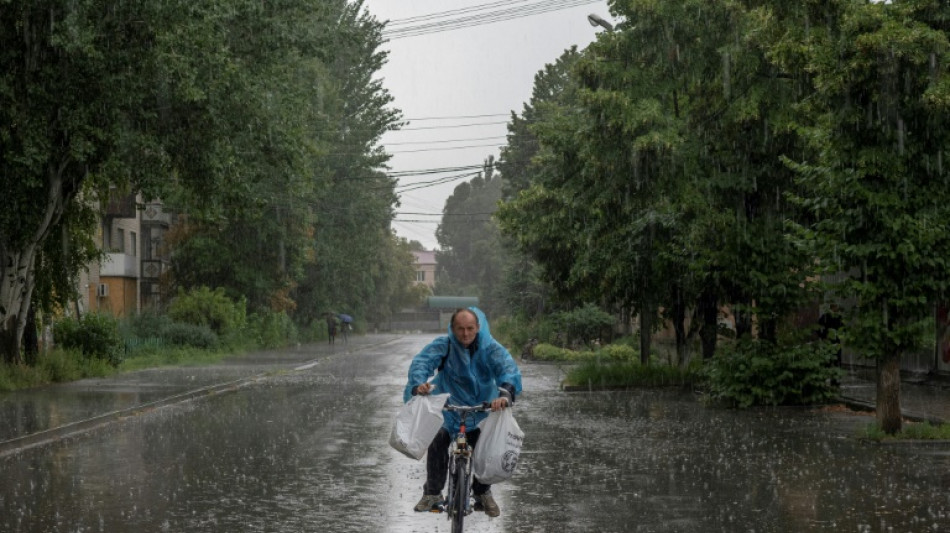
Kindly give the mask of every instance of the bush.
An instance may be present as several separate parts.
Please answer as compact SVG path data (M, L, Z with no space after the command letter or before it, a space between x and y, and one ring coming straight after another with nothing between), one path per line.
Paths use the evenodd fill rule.
M491 323L492 335L510 350L513 355L517 355L535 338L537 342L548 343L553 343L556 337L557 325L552 318L540 317L532 320L522 317L512 317L506 316L497 318Z
M263 348L275 348L285 346L296 342L298 335L297 328L287 314L283 312L264 311L259 313L254 313L248 317L248 331L257 345ZM326 323L322 322L322 326L326 331Z
M79 352L86 358L96 358L104 360L116 367L122 360L121 340L119 333L118 321L110 315L99 313L89 313L78 319L67 317L61 319L54 323L53 330L55 341L67 350L75 350Z
M246 305L244 301L235 302L226 296L224 289L218 288L212 291L209 287L201 287L186 293L181 289L169 306L168 315L175 321L201 326L207 326L219 336L225 338L238 334L246 326Z
M597 353L598 357L608 360L615 361L639 361L639 350L633 347L625 344L611 344L601 348Z
M533 355L533 359L544 361L577 361L580 357L579 352L545 343L541 343L534 347Z
M555 315L555 320L568 337L568 339L578 339L588 345L595 339L598 339L610 334L614 319L612 315L603 311L595 305L587 303L582 307Z
M122 323L122 331L125 337L129 338L133 337L143 339L160 337L164 329L173 323L171 317L151 311L146 311L131 316L125 319Z
M216 348L219 342L218 335L207 326L176 322L171 322L165 326L161 332L161 336L167 344L175 346L189 346L202 349L210 350Z
M832 366L838 346L822 342L792 344L784 347L758 340L743 339L731 347L724 347L707 365L705 371L709 399L732 406L745 407L756 405L805 405L823 403L835 398L836 392L829 382L840 377L841 370Z

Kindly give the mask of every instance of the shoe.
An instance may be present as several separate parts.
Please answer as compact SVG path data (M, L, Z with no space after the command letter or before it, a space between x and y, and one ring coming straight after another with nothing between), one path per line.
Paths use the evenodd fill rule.
M483 494L475 496L475 500L474 511L484 511L488 517L496 517L500 515L500 509L493 497L490 491Z
M417 512L429 512L438 509L443 500L441 494L434 495L424 495L413 509Z

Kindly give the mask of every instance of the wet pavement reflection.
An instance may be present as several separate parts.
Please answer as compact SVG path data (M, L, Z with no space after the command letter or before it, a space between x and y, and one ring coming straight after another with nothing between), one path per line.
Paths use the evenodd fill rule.
M138 413L85 434L0 457L0 532L92 531L117 532L295 532L306 531L381 532L450 531L443 515L413 513L424 479L424 464L399 455L387 445L392 415L400 403L409 358L432 337L410 336L392 344L330 355L304 370L279 373L235 390ZM950 447L944 444L873 445L856 437L871 418L837 410L783 409L736 411L704 407L690 391L564 392L558 388L563 371L554 365L522 364L526 390L514 412L527 438L515 480L493 487L503 515L493 520L476 513L466 524L466 531L479 532L827 532L949 531L950 523Z

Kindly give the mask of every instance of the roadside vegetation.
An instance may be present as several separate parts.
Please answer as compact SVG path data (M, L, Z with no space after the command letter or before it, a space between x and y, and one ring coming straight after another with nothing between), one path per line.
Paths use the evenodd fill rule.
M0 391L12 391L92 377L106 377L118 373L170 365L197 365L215 363L227 357L262 348L277 348L293 344L326 339L326 324L321 321L301 330L294 324L286 313L268 312L247 313L244 300L235 301L227 297L222 290L201 287L189 292L180 292L165 314L147 312L124 319L118 319L104 313L88 313L79 318L63 317L52 322L53 347L33 356L33 364L0 364ZM364 324L356 323L357 332L363 330Z
M331 313L346 313L366 324L382 324L396 311L416 304L423 294L414 284L413 243L395 235L390 226L399 197L379 138L404 123L378 73L386 60L382 21L376 20L359 2L304 0L289 3L223 2L36 2L16 0L0 9L0 40L4 67L0 74L0 186L6 204L0 214L0 346L3 374L53 374L18 367L42 366L51 349L39 354L37 335L65 315L82 316L82 330L94 331L88 309L138 309L112 297L89 297L79 283L82 273L117 252L159 267L142 278L140 306L160 310L171 322L154 321L142 328L120 323L121 350L92 357L87 346L61 348L121 369L130 360L161 353L228 352L246 346L272 346L292 341L295 332L303 339ZM237 330L224 327L231 318L173 308L178 292L207 291L206 300L225 296L242 308ZM136 209L156 216L162 231L123 233L118 219L134 216Z
M880 425L876 423L868 424L863 435L867 439L878 442L882 442L906 440L950 440L950 424L933 424L929 422L911 422L905 424L901 431L894 434L889 434L882 430Z
M521 360L569 365L564 382L565 388L624 388L648 386L667 386L690 387L703 393L706 402L735 407L823 404L834 400L838 390L831 384L841 377L841 370L833 364L837 345L819 340L808 331L792 331L779 334L780 342L774 343L749 338L735 339L723 331L715 356L703 360L697 341L689 357L681 358L674 348L663 350L664 344L655 342L648 358L641 357L639 335L612 337L615 326L612 316L589 303L577 309L534 319L507 319L499 322L495 332L511 347L521 346Z

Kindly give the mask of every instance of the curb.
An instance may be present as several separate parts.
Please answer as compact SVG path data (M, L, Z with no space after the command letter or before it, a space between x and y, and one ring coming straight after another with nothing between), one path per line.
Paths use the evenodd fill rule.
M867 401L849 397L839 397L838 400L841 403L854 410L869 412L876 412L876 404ZM902 410L901 416L905 419L916 422L927 422L933 425L941 425L948 422L945 420L934 416Z

